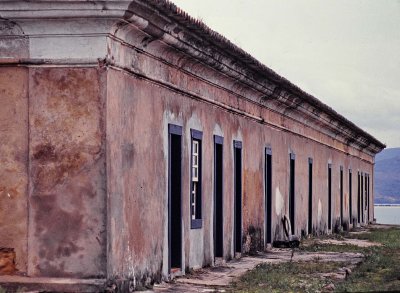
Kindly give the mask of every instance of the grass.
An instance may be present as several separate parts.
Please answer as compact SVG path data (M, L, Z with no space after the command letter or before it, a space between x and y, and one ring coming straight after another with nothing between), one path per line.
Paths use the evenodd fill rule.
M324 237L325 238L337 238L339 241L341 237L361 239L381 243L383 246L361 247L349 244L343 245L325 244L321 244L312 239L304 241L300 248L301 251L316 252L323 252L327 251L334 252L362 252L365 256L364 261L355 267L352 273L344 280L333 280L321 278L318 274L329 272L334 272L347 265L339 262L320 262L317 260L310 262L293 262L278 264L264 264L247 273L232 285L232 292L313 292L320 291L327 284L332 282L335 286L335 292L366 292L371 291L378 292L400 290L400 228L380 229L370 229L369 233L354 234L348 233L340 235Z
M372 241L381 243L383 245L379 247L372 247L365 249L366 259L355 269L353 274L344 282L337 284L337 292L354 292L379 291L377 292L400 290L400 228L390 228L388 229L372 229L370 233L366 233L355 235L350 235L350 237Z
M324 273L333 272L343 266L343 263L331 262L321 262L315 261L313 262L303 262L283 263L278 265L266 264L259 265L256 269L249 272L242 277L238 282L233 285L233 292L314 292L319 291L331 281L324 279L317 275L319 273Z
M301 251L314 252L364 252L365 248L360 247L355 245L349 244L336 245L334 244L326 244L317 243L307 246L303 246L303 244L300 248Z

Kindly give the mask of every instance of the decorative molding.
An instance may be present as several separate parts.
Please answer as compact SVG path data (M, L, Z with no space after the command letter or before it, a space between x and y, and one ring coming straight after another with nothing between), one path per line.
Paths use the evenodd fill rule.
M112 55L112 42L128 45L134 50L162 60L213 84L235 93L251 101L314 129L344 144L356 148L372 157L386 146L314 97L306 93L264 65L217 33L211 30L202 23L192 18L167 0L103 1L0 1L0 16L10 29L1 32L0 37L6 48L0 51L2 64L24 63L32 65L47 64L78 63L88 59L92 65L95 60L105 60L113 66L124 68L132 68L132 57Z

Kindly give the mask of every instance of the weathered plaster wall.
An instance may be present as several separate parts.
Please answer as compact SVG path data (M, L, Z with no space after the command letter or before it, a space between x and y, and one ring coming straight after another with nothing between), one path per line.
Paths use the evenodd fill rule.
M282 79L257 65L255 60L234 57L237 50L225 51L215 34L206 34L185 16L173 11L141 1L117 1L101 2L74 1L70 3L54 2L50 9L43 3L14 2L8 1L2 13L17 21L0 21L0 32L3 36L0 51L1 63L21 66L0 69L0 164L0 247L15 248L18 270L32 276L77 277L107 277L116 282L124 280L122 291L168 277L168 123L183 126L182 173L182 251L183 273L188 269L213 264L213 193L213 134L223 136L224 186L224 259L234 257L233 232L234 214L233 139L243 142L243 252L264 248L264 147L272 147L272 239L284 239L281 218L288 214L289 180L289 153L296 153L296 192L295 233L299 235L308 228L308 157L313 158L313 232L327 233L328 194L327 187L328 162L332 164L332 222L334 226L340 214L339 181L340 165L344 170L344 221L348 220L348 168L353 170L353 217L357 217L357 171L370 173L371 204L373 200L373 155L379 148L374 139L359 136L356 127L342 128L330 113L319 113L324 107L304 102L308 96L297 92L282 92ZM190 132L192 128L203 132L202 216L203 228L190 230ZM349 130L351 134L345 136L342 130Z
M30 179L29 202L29 257L28 274L34 276L75 277L82 278L106 275L106 215L105 153L104 146L105 132L103 110L104 97L102 89L105 85L102 71L94 68L53 68L39 67L30 69L29 86L29 139L30 143L29 156L30 163L29 174Z
M145 280L150 276L168 275L168 222L167 198L168 162L168 122L183 126L183 173L182 184L183 262L184 269L213 264L213 134L224 135L224 258L233 257L233 140L241 140L243 144L243 231L244 252L254 249L264 249L264 146L272 146L273 183L273 228L272 232L274 239L283 239L282 216L288 215L289 171L289 152L296 153L296 234L306 233L308 217L308 157L313 158L313 228L315 233L327 233L328 192L327 183L328 163L332 163L332 224L340 216L339 195L339 169L342 164L344 168L344 219L348 219L348 168L352 168L354 174L358 169L371 173L371 157L307 126L307 121L297 121L260 106L250 99L242 99L234 92L224 88L229 82L216 71L182 56L171 48L160 49L161 44L157 40L137 50L109 39L110 60L117 66L110 69L108 76L107 131L108 166L110 213L110 253L109 272L114 276L127 276L136 281ZM190 128L203 131L203 192L203 228L199 230L190 229L189 196ZM353 215L357 209L357 181L353 174ZM131 42L140 45L143 35L137 33L129 35ZM255 96L251 88L240 88L240 93L247 92ZM151 56L163 50L165 56ZM208 79L196 78L195 74Z
M110 70L108 74L107 109L107 167L108 189L109 219L110 224L109 233L109 255L108 268L109 276L115 277L120 276L146 281L147 275L161 277L163 252L164 246L164 240L165 192L166 181L165 172L165 162L167 155L163 147L164 143L163 139L163 95L158 88L143 86L143 83L122 72Z
M168 251L166 222L167 216L167 206L168 122L184 126L182 158L183 166L182 193L183 251L184 267L197 267L212 263L211 245L212 241L212 213L213 184L212 180L213 148L212 136L215 124L231 126L225 135L231 136L231 130L239 126L234 116L224 116L215 108L188 98L122 72L111 70L109 74L108 86L107 123L110 134L107 137L107 146L109 153L108 181L111 223L110 238L111 243L109 268L113 275L121 274L139 278L147 274L167 274L167 264L165 255ZM203 131L203 183L202 187L203 201L203 228L199 230L190 230L189 197L190 128ZM232 256L231 233L226 233L225 252L227 257ZM232 231L232 219L230 213L226 213L224 227L226 231ZM233 190L233 179L227 176L224 188L227 195ZM232 156L229 140L224 148L224 157L228 158ZM233 205L232 197L226 196L225 203L226 210L230 210ZM225 167L231 168L232 161L226 158ZM213 115L215 120L208 119L209 115Z
M226 259L233 257L233 139L240 139L243 143L243 213L244 251L248 252L250 248L263 249L264 213L264 180L263 176L264 160L264 146L271 145L273 154L273 231L274 239L284 238L281 219L288 211L289 152L295 152L296 159L296 234L307 232L308 210L308 158L312 157L314 161L313 193L313 226L316 233L327 233L327 218L328 204L327 177L328 163L332 163L332 223L340 216L339 195L339 166L344 165L344 219L348 218L348 192L347 179L349 166L354 171L372 172L370 164L302 137L278 130L228 112L126 72L110 69L108 76L108 97L107 110L108 134L107 138L110 215L111 228L109 233L110 245L109 273L114 276L127 276L136 281L149 281L148 276L167 276L168 245L167 238L167 206L168 122L183 126L183 167L182 188L183 256L184 267L190 268L213 264L213 170L213 134L224 135L224 254ZM199 230L190 230L189 200L190 128L203 131L203 193L203 228ZM209 93L213 89L200 81L191 80L191 86ZM353 210L355 214L357 196L356 177L353 177ZM233 100L229 93L220 91L217 97L228 101Z
M26 68L2 67L0 70L0 184L0 247L14 249L16 256L16 268L21 272L26 272L27 268L27 223L28 219L27 208L27 194L28 178L27 174L28 162L28 71Z

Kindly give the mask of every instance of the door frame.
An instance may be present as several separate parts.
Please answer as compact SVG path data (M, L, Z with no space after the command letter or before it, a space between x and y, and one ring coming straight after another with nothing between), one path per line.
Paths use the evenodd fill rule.
M242 141L233 140L234 160L234 218L234 247L234 258L236 253L242 253L242 237L243 231L242 227L243 217L242 212L243 212L242 208L242 204L243 198L242 199L243 191L243 187L242 180L243 174L242 170L243 168L242 164L243 160L242 147ZM238 164L236 156L236 152L238 149L240 152L240 178L238 179L236 174ZM239 195L237 193L237 184L239 179L240 181L240 203L238 203L238 199ZM240 215L239 224L238 222L237 209L240 208ZM237 243L241 244L238 250ZM237 235L238 230L240 230L240 235Z
M181 157L180 162L180 179L181 177L180 184L180 210L181 222L182 220L182 174L183 170L182 165L182 134L182 126L170 124L168 126L168 274L171 274L172 252L171 240L172 232L171 209L172 209L171 180L171 136L174 135L180 136L180 144L181 148L180 157ZM182 228L182 223L180 226L180 246L181 250L180 261L180 269L182 270L183 265L182 258L183 245Z
M216 145L221 145L222 151L222 158L221 156L222 164L222 172L221 201L222 224L222 257L224 257L224 220L223 222L224 216L224 197L223 199L224 191L223 176L224 172L223 163L223 142L224 138L222 136L214 135L214 171L214 198L213 196L214 201L214 205L213 226L214 248L214 261L216 257L217 243L217 208L216 210L217 204L217 191L216 168Z

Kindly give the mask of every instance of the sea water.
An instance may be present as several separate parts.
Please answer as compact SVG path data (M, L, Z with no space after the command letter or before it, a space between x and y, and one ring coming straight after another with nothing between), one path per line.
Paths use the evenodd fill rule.
M396 224L400 225L400 205L375 205L375 214L376 222L380 224Z

